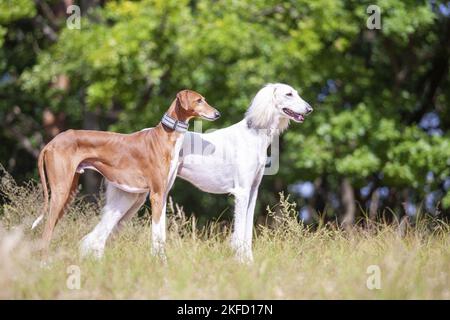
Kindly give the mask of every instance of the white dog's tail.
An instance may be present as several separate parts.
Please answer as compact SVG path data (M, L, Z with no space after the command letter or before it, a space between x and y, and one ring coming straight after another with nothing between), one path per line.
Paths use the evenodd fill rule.
M33 223L31 228L32 230L43 220L44 216L48 209L48 192L44 167L44 160L46 149L47 148L44 148L39 155L38 162L38 166L39 174L43 190L44 196L44 207L43 212Z

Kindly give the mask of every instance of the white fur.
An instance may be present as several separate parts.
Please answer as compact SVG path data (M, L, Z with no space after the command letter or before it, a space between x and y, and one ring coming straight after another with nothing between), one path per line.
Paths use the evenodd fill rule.
M123 184L121 184L113 182L109 182L109 183L122 190L126 192L133 193L148 193L149 190L145 188L139 188L133 187Z
M44 218L44 214L41 214L33 223L31 229L32 230L36 228L40 223L43 219Z
M106 199L106 203L102 211L101 221L97 224L93 231L82 239L80 247L80 252L83 257L91 254L95 257L98 258L102 257L106 242L111 232L128 211L140 199L139 194L126 192L107 182Z
M156 220L152 219L152 254L154 255L158 255L164 258L165 256L164 249L166 238L166 216L165 214L166 208L164 205L163 212L163 213L160 218L159 221L154 221Z
M258 188L262 178L267 158L267 149L274 137L287 128L289 121L288 115L283 112L282 108L288 108L297 113L305 115L313 109L304 101L292 87L284 84L269 84L262 88L255 96L243 120L229 127L205 134L190 132L186 133L178 176L190 182L203 191L220 194L231 193L235 198L235 218L232 239L232 246L236 251L238 259L243 262L249 262L253 261L252 244L253 220Z

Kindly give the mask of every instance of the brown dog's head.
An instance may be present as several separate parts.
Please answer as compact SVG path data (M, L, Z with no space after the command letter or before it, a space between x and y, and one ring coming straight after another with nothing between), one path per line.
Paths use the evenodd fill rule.
M194 91L188 90L183 90L177 93L176 99L178 107L185 113L188 118L196 117L200 117L207 120L212 121L217 119L220 117L220 113L216 109L212 107L206 102L205 98L198 93Z

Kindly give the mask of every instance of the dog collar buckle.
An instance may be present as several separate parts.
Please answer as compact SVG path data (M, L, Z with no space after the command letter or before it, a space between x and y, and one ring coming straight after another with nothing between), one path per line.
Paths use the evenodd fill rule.
M186 132L188 130L189 124L185 122L175 119L166 114L165 113L161 121L162 124L172 130L182 133Z

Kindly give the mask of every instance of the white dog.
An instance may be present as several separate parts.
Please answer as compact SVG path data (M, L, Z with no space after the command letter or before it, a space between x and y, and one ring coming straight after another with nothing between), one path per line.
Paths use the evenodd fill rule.
M287 128L290 120L301 123L306 115L312 112L311 106L300 97L295 89L285 84L268 84L259 91L254 98L243 120L229 127L205 134L190 132L186 133L181 156L178 176L190 182L203 191L218 194L232 194L235 198L235 218L232 239L232 246L236 251L238 259L242 262L253 262L252 245L253 219L258 190L264 171L267 158L267 150L273 139Z

